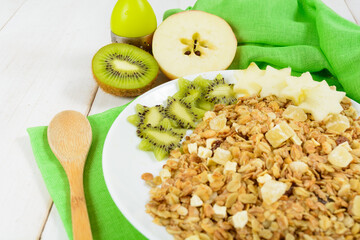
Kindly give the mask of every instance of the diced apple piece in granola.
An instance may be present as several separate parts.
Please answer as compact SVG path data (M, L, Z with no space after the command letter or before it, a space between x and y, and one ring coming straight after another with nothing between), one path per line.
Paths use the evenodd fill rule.
M343 109L340 103L345 96L345 93L334 90L330 88L326 81L322 81L320 84L313 88L306 89L306 96L303 102L298 105L306 112L311 113L316 121L322 121L329 114L336 114L340 113Z
M307 115L302 108L293 105L289 105L285 110L283 113L283 117L289 119L291 119L297 121L305 121L307 119Z
M333 114L327 122L326 125L327 130L330 130L337 133L342 133L351 126L348 118L346 116L339 114Z
M265 183L261 188L261 194L264 202L270 205L271 204L275 202L285 193L287 189L287 185L285 183L274 180L272 180L265 182Z
M305 99L306 95L305 90L309 88L312 88L319 84L319 83L313 80L311 75L309 72L305 72L307 73L303 73L300 77L294 77L290 76L286 78L286 82L287 86L281 90L281 96L282 96L293 101L293 103L297 105L299 104Z
M290 169L294 172L299 173L297 174L302 174L306 172L308 169L308 165L306 163L299 161L293 161L295 162L291 162L289 166L290 166Z
M224 114L220 114L222 115L217 116L211 120L210 121L209 125L212 130L219 131L223 129L226 125L227 119L225 115Z
M282 122L274 127L275 128L270 129L265 135L266 138L269 142L274 148L278 147L292 136L296 135L293 129L284 121Z
M351 210L353 215L357 217L360 217L360 195L359 195L355 196L355 197L353 201L352 209Z
M197 155L197 143L195 142L196 143L192 143L188 144L188 151L191 155L191 153L196 153Z
M165 168L164 168L160 171L159 175L161 178L162 182L164 182L168 179L171 178L171 174L169 170Z
M267 182L268 181L272 180L272 177L268 174L267 173L263 175L258 177L257 178L258 183L263 184Z
M301 139L298 137L296 133L291 137L292 142L296 144L297 145L301 145L302 143Z
M229 162L232 158L231 152L227 150L223 149L219 147L214 152L214 157L213 155L212 160L219 164L225 165L228 160Z
M203 202L199 196L195 194L191 197L190 201L190 205L194 207L197 207L202 206Z
M198 149L197 153L200 158L204 158L205 159L209 157L211 157L212 153L212 151L208 149L201 146Z
M225 218L227 214L226 213L226 207L224 206L219 206L221 205L214 204L213 208L215 216L221 218Z
M228 172L236 172L237 162L228 161L225 163L224 170L224 174L226 174Z
M334 148L328 156L328 161L335 166L342 168L347 167L353 159L352 155L350 154L351 148L348 143L349 142L345 142L341 144Z
M237 81L234 86L234 90L239 96L243 96L256 95L261 91L261 86L255 81L259 78L264 75L265 71L264 70L260 70L256 64L255 63L251 63L248 67L247 69L236 71L234 75Z
M248 216L247 211L240 211L233 215L232 219L232 223L235 228L240 229L244 227L247 224L248 220Z

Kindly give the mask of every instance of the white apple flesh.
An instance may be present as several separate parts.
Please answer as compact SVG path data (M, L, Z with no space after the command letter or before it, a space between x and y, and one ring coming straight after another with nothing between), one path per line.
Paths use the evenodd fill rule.
M153 54L164 74L171 79L173 79L202 72L221 70L228 68L235 56L237 45L237 40L229 24L224 20L218 16L201 11L191 10L172 15L162 22L155 32L153 39Z

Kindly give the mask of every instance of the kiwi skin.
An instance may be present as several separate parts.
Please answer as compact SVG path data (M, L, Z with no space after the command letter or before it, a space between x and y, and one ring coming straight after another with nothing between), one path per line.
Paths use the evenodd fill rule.
M98 84L99 86L103 91L113 95L124 97L135 97L140 95L151 89L155 84L155 82L157 75L154 79L154 80L144 87L143 88L131 89L122 89L110 87L108 85L104 84L97 79L93 73L94 78Z
M148 84L141 88L127 89L116 88L103 83L102 81L97 78L92 67L92 74L95 80L101 89L105 92L116 96L125 97L135 97L140 95L154 87L158 74L159 76L160 69L158 69L158 71L153 80ZM92 60L92 65L94 64L95 54ZM111 43L114 44L123 44L125 43ZM135 47L133 46L131 45L131 47ZM143 49L138 48L141 50ZM148 54L150 53L145 52ZM124 44L126 45L128 45L128 44Z

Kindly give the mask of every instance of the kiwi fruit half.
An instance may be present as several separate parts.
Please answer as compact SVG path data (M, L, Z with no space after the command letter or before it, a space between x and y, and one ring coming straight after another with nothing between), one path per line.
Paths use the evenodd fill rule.
M137 96L151 89L159 72L159 65L151 54L137 47L128 44L120 43L112 43L101 48L94 56L92 62L92 69L95 80L104 91L114 95L126 97L132 97Z

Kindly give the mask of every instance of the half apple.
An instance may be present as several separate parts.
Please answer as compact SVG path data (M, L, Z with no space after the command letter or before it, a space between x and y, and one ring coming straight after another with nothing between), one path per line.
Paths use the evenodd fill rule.
M155 32L153 39L153 54L163 72L168 78L173 79L202 72L221 70L228 68L235 56L237 45L237 40L229 24L223 19L215 15L201 11L193 10L178 13L171 16L162 22Z

